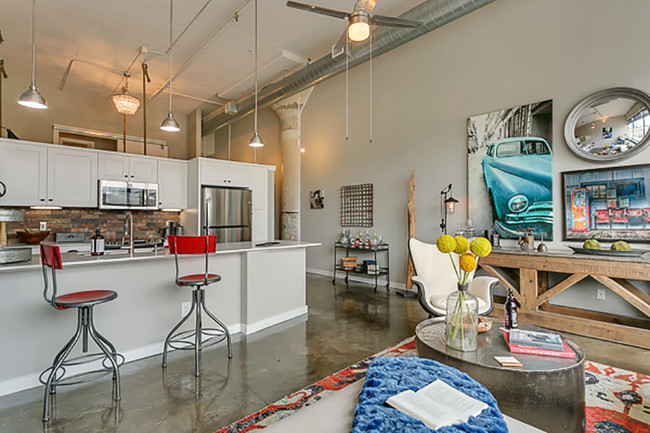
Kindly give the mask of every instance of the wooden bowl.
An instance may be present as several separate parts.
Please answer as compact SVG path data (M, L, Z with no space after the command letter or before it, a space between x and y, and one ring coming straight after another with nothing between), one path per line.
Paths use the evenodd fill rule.
M35 231L31 232L28 230L21 231L17 231L16 234L20 240L28 244L38 244L44 240L50 233L50 231Z

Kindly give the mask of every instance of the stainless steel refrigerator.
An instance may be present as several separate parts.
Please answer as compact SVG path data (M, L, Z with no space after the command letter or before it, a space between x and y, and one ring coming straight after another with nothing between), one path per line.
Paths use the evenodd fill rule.
M250 189L242 188L227 188L202 186L202 209L201 222L203 235L217 235L217 243L251 241L252 210L252 198Z

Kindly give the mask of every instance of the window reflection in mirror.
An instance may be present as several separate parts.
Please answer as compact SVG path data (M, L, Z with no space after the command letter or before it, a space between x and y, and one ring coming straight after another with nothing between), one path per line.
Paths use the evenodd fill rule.
M588 106L580 115L576 123L574 137L579 147L585 152L598 156L617 155L631 150L641 142L650 128L650 114L645 106L635 100L626 98L614 98L608 101Z

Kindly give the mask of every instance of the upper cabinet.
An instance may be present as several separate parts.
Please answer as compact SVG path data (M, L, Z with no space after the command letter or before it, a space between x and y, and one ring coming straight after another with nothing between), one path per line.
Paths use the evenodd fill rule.
M188 168L187 163L180 161L176 161L170 160L166 161L160 160L158 164L159 203L159 209L186 209L188 206Z
M158 183L158 160L152 158L144 157L131 156L120 154L107 154L101 153L98 158L98 178L102 180L121 180L133 182L154 183Z
M47 154L48 159L47 178L47 204L65 207L96 207L98 190L97 177L97 154L92 152L81 152L70 149L55 149L49 148Z
M248 170L248 166L228 161L224 161L205 159L200 160L201 167L200 171L201 175L201 184L211 186L236 187L249 187Z
M39 145L0 139L0 181L6 185L6 194L0 200L0 206L18 206L45 205L47 200L47 180L46 176L47 170L47 148Z

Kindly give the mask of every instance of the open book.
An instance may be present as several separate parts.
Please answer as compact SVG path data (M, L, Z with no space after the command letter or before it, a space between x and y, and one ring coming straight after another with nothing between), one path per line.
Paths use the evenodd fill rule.
M489 408L487 404L469 396L440 380L437 380L417 391L407 390L387 399L386 403L406 414L415 418L422 422L428 427L433 429L469 421L470 416L478 416L484 409Z

